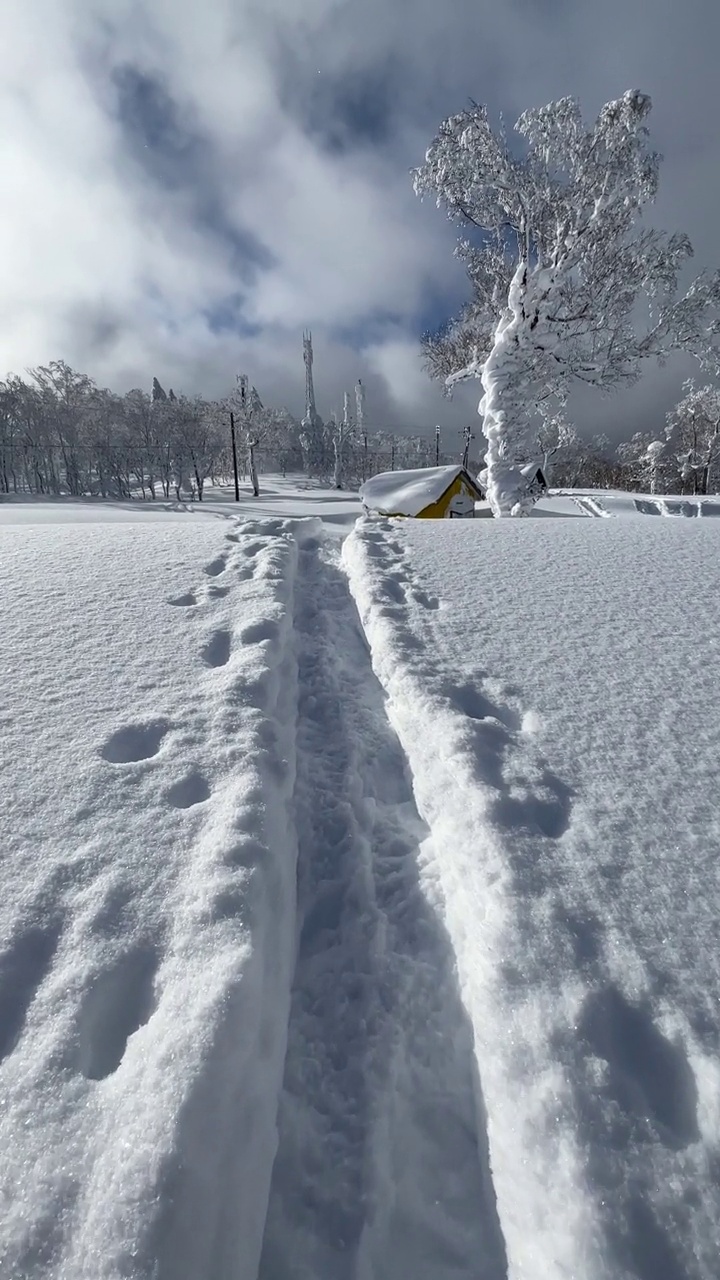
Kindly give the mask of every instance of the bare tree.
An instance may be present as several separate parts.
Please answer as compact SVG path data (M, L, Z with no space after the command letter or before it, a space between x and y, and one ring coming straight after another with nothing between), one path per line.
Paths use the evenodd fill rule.
M58 447L61 453L66 484L69 492L76 496L85 492L87 487L85 430L88 424L89 399L95 388L93 381L86 375L77 373L61 360L31 370L31 375L40 392L48 416L53 422Z
M692 252L688 238L637 226L643 206L655 198L660 158L649 149L646 122L651 106L649 97L633 90L604 106L591 129L584 128L578 104L570 97L522 114L515 127L527 146L520 159L509 146L503 130L493 132L486 108L475 104L445 121L413 178L417 194L432 193L451 218L479 229L482 235L460 239L457 252L467 265L473 299L447 331L426 344L427 367L450 386L462 378L479 377L485 391L479 406L487 441L488 495L495 515L527 515L533 503L520 468L537 457L536 414L548 402L564 403L569 385L575 378L604 389L635 383L646 359L662 360L670 350L688 350L706 367L718 368L717 344L720 273L701 274L681 296L677 276ZM638 302L644 298L649 306L649 323L637 332Z

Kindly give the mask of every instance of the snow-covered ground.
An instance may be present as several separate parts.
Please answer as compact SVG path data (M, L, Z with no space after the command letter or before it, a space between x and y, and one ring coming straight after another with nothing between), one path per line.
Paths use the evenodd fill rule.
M320 518L328 532L347 532L362 510L357 494L324 488L317 482L296 476L260 475L260 497L254 498L246 481L240 483L240 500L236 503L232 486L205 486L203 501L150 500L110 501L100 499L42 498L35 497L30 501L22 496L4 495L0 498L0 524L39 523L140 523L184 519L187 515L228 519L246 516L275 518L303 516Z
M720 516L720 494L701 497L666 496L647 493L631 493L620 490L609 490L605 491L576 489L565 490L559 489L553 491L538 504L534 514L563 513L605 517L624 517L651 516L691 518Z
M471 1015L499 1218L512 1277L693 1278L717 1276L720 1263L720 814L716 783L720 753L720 695L714 659L720 645L720 526L713 521L607 520L586 521L362 523L345 544L345 555L379 676L389 695L388 711L409 760L417 802L440 853L434 868L446 906L445 916L459 968L463 1002Z
M410 1280L716 1280L720 1255L720 999L717 769L720 710L713 656L719 642L720 523L711 520L361 521L342 545L359 507L351 496L266 478L264 496L237 506L220 493L201 504L0 503L2 693L0 967L0 1276L15 1280Z

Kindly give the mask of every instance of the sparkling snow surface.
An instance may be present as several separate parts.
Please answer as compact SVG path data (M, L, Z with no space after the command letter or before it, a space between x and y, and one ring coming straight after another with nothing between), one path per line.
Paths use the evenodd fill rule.
M720 1245L719 764L720 522L649 518L635 506L611 511L634 519L416 522L362 520L341 548L338 538L359 509L353 497L275 479L255 503L145 504L0 503L0 656L4 677L0 691L0 1278L11 1280L596 1280L717 1280ZM599 515L565 495L557 514Z
M664 1280L711 1280L720 1266L720 712L720 526L713 521L599 520L456 523L362 522L343 550L379 676L389 694L388 712L408 756L420 811L433 834L446 917L471 1018L487 1123L493 1182L511 1277Z

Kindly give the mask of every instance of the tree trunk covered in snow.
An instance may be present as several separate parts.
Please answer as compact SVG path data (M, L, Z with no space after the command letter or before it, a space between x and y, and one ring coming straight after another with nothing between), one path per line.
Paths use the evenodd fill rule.
M343 442L336 433L333 437L334 461L334 466L333 483L335 488L339 490L343 489L343 463L342 450Z
M334 460L334 470L333 481L335 489L342 489L344 482L345 449L348 438L351 433L351 424L349 404L349 393L345 392L344 399L343 416L340 423L334 413L332 419L332 436Z
M532 416L533 387L528 372L528 354L540 341L551 342L544 314L552 299L552 274L546 271L531 271L526 262L520 261L508 293L508 310L498 324L490 354L482 366L481 379L484 392L479 408L483 418L483 431L488 443L486 456L488 501L495 516L528 516L537 500L520 468L538 457L537 427Z
M259 484L255 456L256 441L252 438L248 438L248 467L249 477L254 497L259 497Z

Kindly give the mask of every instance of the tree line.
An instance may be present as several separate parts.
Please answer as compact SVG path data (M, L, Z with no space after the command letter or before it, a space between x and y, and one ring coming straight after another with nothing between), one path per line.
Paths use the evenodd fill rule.
M237 378L233 391L218 401L167 392L156 377L150 391L136 388L120 395L99 385L61 360L29 370L26 376L9 375L0 385L0 493L184 500L202 500L206 486L227 483L233 473L230 414L235 422L239 468L244 479L255 464L261 471L303 471L309 476L329 480L339 487L356 487L364 478L381 470L432 465L435 445L425 438L359 428L347 415L302 424L286 409L268 408L244 375Z
M156 378L150 392L136 388L122 395L98 387L92 379L59 360L0 382L0 493L187 500L202 500L207 485L227 484L232 476L230 413L235 417L241 478L247 480L251 451L261 472L298 472L352 490L368 477L382 471L409 469L462 461L463 444L449 449L448 431L443 434L441 451L435 438L368 429L350 416L347 396L342 416L300 423L288 410L267 408L246 378L240 377L230 395L216 402L166 391ZM692 380L684 385L682 398L670 412L660 438L638 432L616 447L604 435L586 439L559 414L545 420L536 443L549 482L553 487L614 488L686 494L714 493L720 485L720 390L712 386L696 387ZM469 463L474 472L484 465L479 457Z
M654 493L703 495L720 490L720 388L711 384L699 386L690 378L683 385L681 399L667 414L660 435L638 431L628 439L613 446L604 434L585 439L559 414L547 420L538 436L537 446L549 484L553 487L614 488Z

